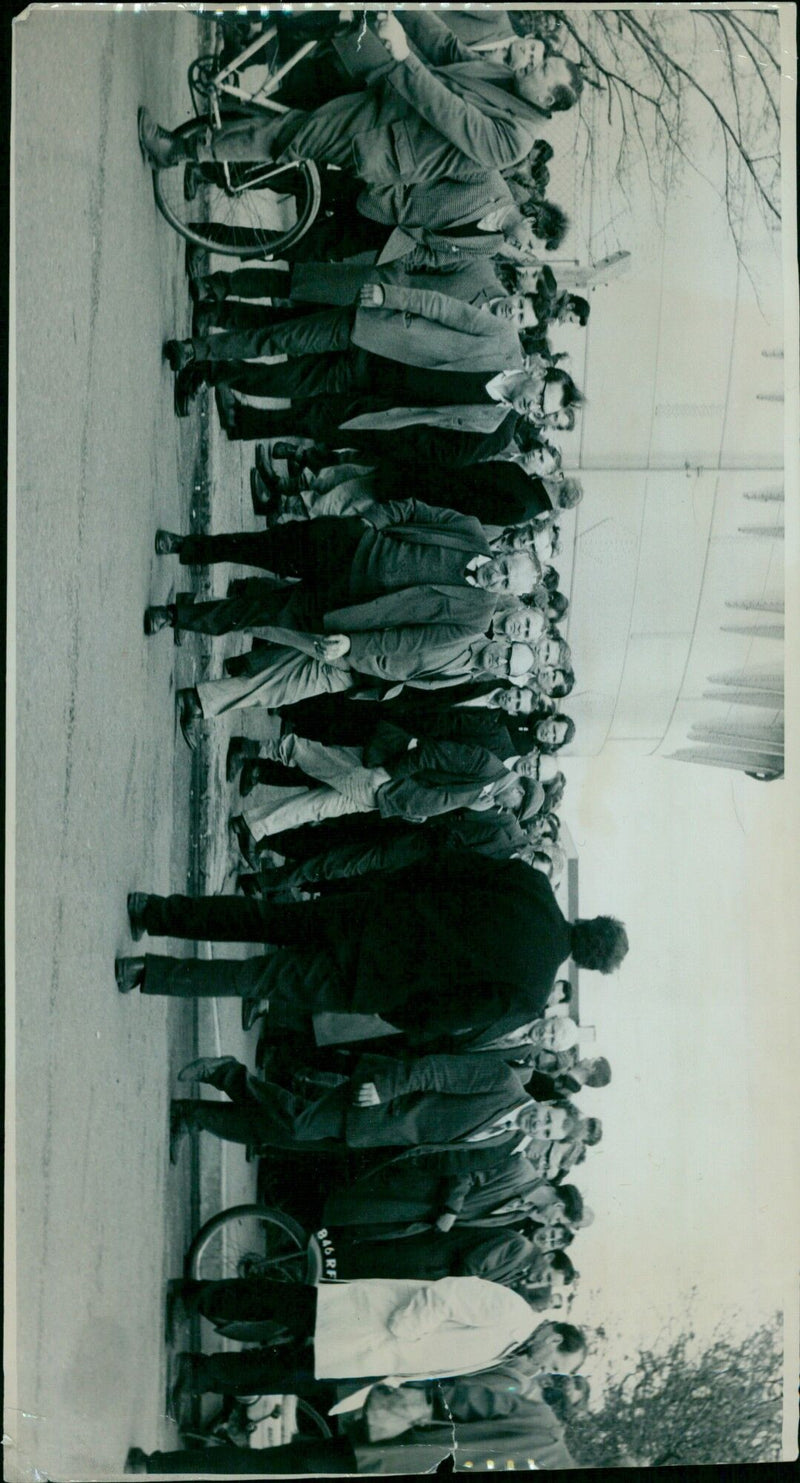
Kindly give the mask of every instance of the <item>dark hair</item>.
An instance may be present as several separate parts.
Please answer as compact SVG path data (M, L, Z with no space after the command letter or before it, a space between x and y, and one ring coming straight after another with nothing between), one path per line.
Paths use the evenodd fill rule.
M515 263L500 259L493 262L494 271L499 283L509 294L516 291L519 278L517 267Z
M557 1322L551 1325L560 1337L560 1352L564 1354L574 1354L586 1350L586 1340L583 1330L572 1324Z
M584 83L583 74L579 65L570 59L562 58L566 64L570 79L569 85L561 84L554 89L549 105L550 112L567 110L575 104L582 93Z
M574 1281L578 1274L569 1256L564 1251L556 1251L551 1254L550 1263L550 1270L561 1273L565 1283L568 1284Z
M567 233L570 224L570 220L565 211L555 203L545 200L538 204L534 233L539 239L544 241L547 250L554 251L561 245Z
M554 150L550 142L542 138L535 141L529 156L533 168L546 165L554 156Z
M558 488L556 494L556 507L563 510L574 508L583 498L584 494L583 488L579 481L570 477L566 477L558 482Z
M563 675L563 679L559 681L557 680L551 689L546 692L551 698L558 699L566 697L574 689L575 677L574 672L569 668L555 668L555 673Z
M566 1425L577 1408L586 1406L589 1393L589 1383L584 1376L565 1375L558 1373L552 1373L544 1377L541 1387L542 1400L553 1412L559 1422ZM576 1401L569 1398L566 1392L567 1384L572 1385L578 1383L580 1396Z
M551 565L545 565L542 570L541 583L552 592L558 588L559 574L556 568Z
M601 1088L608 1085L611 1080L611 1068L607 1059L603 1057L597 1057L592 1060L593 1069L586 1078L585 1085L595 1088Z
M582 405L586 399L575 384L570 374L561 368L549 368L545 374L544 382L545 387L549 384L562 384L562 408Z
M603 1132L601 1119L594 1117L590 1117L583 1120L583 1126L580 1135L581 1140L584 1144L587 1147L596 1145L601 1140Z
M577 315L580 326L585 326L588 320L591 310L590 302L582 296L573 294L568 294L569 308Z
M542 720L549 720L566 724L564 739L560 742L552 743L546 743L536 740L536 746L543 755L551 755L568 743L574 738L576 728L573 719L560 711L552 715L538 718Z
M555 981L554 987L559 984L563 986L563 998L561 1002L570 1003L573 996L573 987L569 979L565 978L560 978ZM547 782L543 785L547 790Z
M590 919L577 919L571 926L571 949L573 959L578 966L606 974L616 970L621 964L629 949L628 937L623 923L611 916L600 915Z
M550 595L547 607L547 611L551 618L551 622L558 622L565 614L569 606L569 599L561 592L557 590Z
M572 1225L582 1218L584 1210L583 1198L575 1185L571 1184L564 1184L559 1187L559 1199L564 1209L564 1218Z

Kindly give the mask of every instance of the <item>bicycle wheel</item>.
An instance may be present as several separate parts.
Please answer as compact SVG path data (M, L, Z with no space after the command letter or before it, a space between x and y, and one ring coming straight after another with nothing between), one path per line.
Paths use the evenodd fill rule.
M219 1280L248 1277L267 1277L273 1280L303 1282L306 1278L309 1238L301 1226L280 1211L255 1204L244 1204L222 1212L207 1222L198 1233L187 1252L186 1267L189 1276L203 1280Z
M187 240L207 250L241 257L278 258L301 238L316 218L321 198L320 173L312 160L283 164L227 165L227 177L222 164L187 165L152 171L156 203L168 222ZM209 127L204 121L192 119L174 131L186 138L201 134Z

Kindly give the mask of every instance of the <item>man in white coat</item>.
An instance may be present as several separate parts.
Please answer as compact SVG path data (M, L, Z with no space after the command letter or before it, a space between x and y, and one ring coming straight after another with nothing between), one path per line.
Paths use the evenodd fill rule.
M180 1353L172 1396L173 1411L178 1412L190 1395L209 1391L238 1394L289 1393L312 1395L327 1384L364 1379L368 1383L334 1407L331 1414L361 1408L374 1383L396 1386L406 1381L438 1379L486 1370L523 1346L529 1359L541 1372L577 1369L586 1354L581 1333L570 1326L541 1321L525 1299L503 1285L475 1277L450 1277L431 1282L400 1279L363 1279L314 1287L255 1278L213 1282L179 1282L171 1291L170 1323L201 1313L226 1337L252 1343L279 1324L291 1335L289 1344L227 1354Z

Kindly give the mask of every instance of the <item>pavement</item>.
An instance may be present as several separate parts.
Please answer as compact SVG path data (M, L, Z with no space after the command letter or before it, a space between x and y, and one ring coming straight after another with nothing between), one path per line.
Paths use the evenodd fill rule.
M142 610L187 584L176 563L153 554L154 529L252 527L246 468L251 452L218 436L213 404L178 422L172 408L172 377L160 354L163 338L190 329L182 242L158 213L136 142L136 109L142 101L167 125L189 115L186 70L210 25L184 9L68 11L38 8L15 22L13 186L12 414L10 632L17 635L9 676L15 731L9 754L9 833L15 853L8 898L7 1195L5 1478L12 1480L120 1479L127 1448L175 1446L178 1433L165 1414L164 1284L182 1270L184 1253L201 1220L255 1194L255 1164L204 1135L174 1169L168 1163L168 1105L180 1066L200 1052L252 1056L256 1032L242 1036L238 1001L176 1002L115 991L114 955L132 951L124 901L129 890L221 890L231 873L224 822L232 803L224 777L227 725L191 755L176 724L174 692L221 665L222 643L189 638L176 650L168 633L144 640Z

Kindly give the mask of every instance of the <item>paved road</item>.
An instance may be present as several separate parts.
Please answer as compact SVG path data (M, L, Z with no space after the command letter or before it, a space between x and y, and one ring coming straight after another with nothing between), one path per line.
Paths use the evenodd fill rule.
M127 1446L164 1444L175 1433L163 1415L165 1353L160 1328L164 1276L176 1274L188 1234L189 1159L178 1172L168 1166L166 1136L170 1074L193 1048L194 1009L114 992L113 956L128 945L124 896L130 888L179 889L187 882L190 756L175 733L173 686L190 681L194 653L143 640L140 615L148 599L166 597L168 578L151 551L155 524L181 527L189 518L199 432L197 419L177 423L160 341L189 322L180 243L154 208L150 178L137 153L134 116L140 100L171 123L187 114L186 67L197 49L198 19L178 10L147 15L36 9L16 24L16 665L16 1023L15 1027L17 1211L16 1238L17 1367L7 1367L7 1478L119 1478Z

